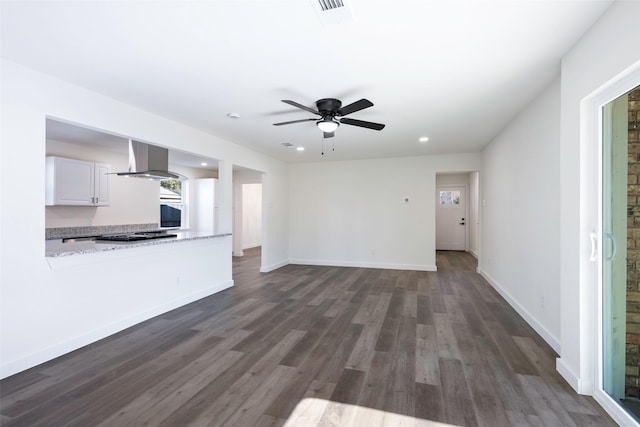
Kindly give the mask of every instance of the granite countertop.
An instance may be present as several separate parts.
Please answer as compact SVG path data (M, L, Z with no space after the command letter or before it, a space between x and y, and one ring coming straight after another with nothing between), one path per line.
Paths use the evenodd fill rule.
M85 240L63 243L62 238L46 240L45 257L57 257L116 250L141 247L155 245L163 245L193 240L214 238L228 236L232 233L215 234L211 232L183 231L172 231L173 234L177 234L177 237L155 239L131 242L119 242L103 241Z

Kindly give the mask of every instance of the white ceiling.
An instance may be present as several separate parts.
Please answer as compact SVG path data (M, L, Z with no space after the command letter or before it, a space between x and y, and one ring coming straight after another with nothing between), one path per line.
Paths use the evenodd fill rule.
M125 102L287 161L310 161L478 152L529 102L559 74L561 57L610 5L611 1L584 0L420 1L344 0L351 18L339 22L316 11L313 0L285 0L277 1L223 0L217 1L110 2L2 1L2 56ZM312 107L317 99L336 96L346 104L366 97L376 105L348 117L387 124L381 132L342 124L334 138L325 140L325 157L321 156L322 134L312 122L276 127L271 123L314 117L309 113L279 102L287 98ZM307 148L303 153L281 145L283 141ZM228 119L229 112L240 113L240 119ZM417 141L422 135L431 138L426 144Z

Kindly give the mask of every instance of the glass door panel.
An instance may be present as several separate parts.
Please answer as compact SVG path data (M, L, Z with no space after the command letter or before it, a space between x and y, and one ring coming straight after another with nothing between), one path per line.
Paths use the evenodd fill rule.
M640 103L640 87L603 107L602 200L602 269L603 274L602 305L603 385L606 392L636 416L640 416L640 378L638 352L640 341L640 276L640 142L633 130L640 118L640 107L636 113L635 96Z

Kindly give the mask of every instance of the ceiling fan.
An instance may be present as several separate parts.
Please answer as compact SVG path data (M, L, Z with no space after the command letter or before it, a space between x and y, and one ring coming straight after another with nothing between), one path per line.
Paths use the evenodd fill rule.
M281 100L285 103L320 116L320 119L314 118L303 119L277 123L274 123L275 126L285 125L310 121L316 121L316 125L324 132L324 138L330 138L334 136L334 132L340 124L356 126L381 131L386 125L377 123L348 118L343 117L349 114L373 106L373 103L366 99L361 99L343 107L340 100L332 98L326 98L316 101L316 110L291 100Z

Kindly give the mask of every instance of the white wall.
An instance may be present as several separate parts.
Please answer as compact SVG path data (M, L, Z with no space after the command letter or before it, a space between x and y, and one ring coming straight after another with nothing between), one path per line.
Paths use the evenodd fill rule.
M262 210L262 183L255 183L253 184L243 184L242 195L243 203L242 217L243 239L242 249L246 249L261 246Z
M176 173L180 174L190 179L214 178L218 178L218 171L216 170L200 168L196 168L185 166L173 164L169 163L169 170Z
M608 87L640 60L640 26L637 21L640 14L640 2L616 1L601 18L562 59L561 117L562 121L561 132L560 160L562 166L560 178L561 198L561 307L561 356L558 362L558 370L573 387L580 392L591 394L594 388L594 366L593 357L597 338L595 328L596 309L595 304L597 273L594 263L589 262L590 245L589 232L597 229L597 208L595 170L597 149L595 132L588 125L592 112L587 101L592 95Z
M290 165L290 237L291 263L303 264L354 266L403 269L435 270L435 181L437 172L458 172L480 169L480 154L463 154L459 155L364 160Z
M469 187L470 178L468 173L441 173L436 175L436 186L462 186Z
M176 303L200 297L214 288L201 288L195 279L191 287L180 288L174 275L158 276L153 289L140 287L151 268L163 266L166 260L146 261L137 268L133 262L115 278L112 265L95 263L94 275L108 268L113 274L104 276L113 279L119 278L128 286L110 287L103 280L91 281L82 269L55 270L44 257L45 245L43 237L45 225L44 191L45 125L47 117L82 125L109 133L130 137L220 160L219 168L221 187L221 232L231 232L231 168L234 164L265 172L264 191L263 271L286 264L288 257L288 220L287 167L281 162L203 132L152 114L6 60L1 60L2 154L0 169L1 195L0 216L2 233L0 267L0 375L5 376L27 368L73 348L114 332ZM219 282L231 281L231 238L223 240ZM126 308L117 311L117 319L104 307L116 307L126 300ZM201 267L204 273L211 267L201 260L188 268ZM153 294L153 308L148 305L149 294Z
M479 241L480 227L480 222L479 209L480 201L479 197L480 191L480 175L478 171L469 173L470 186L469 203L469 216L468 220L469 228L469 252L473 254L477 258L479 257L480 245Z
M45 224L47 228L60 227L158 223L160 219L159 208L159 182L142 179L132 179L111 175L109 179L110 189L110 207L60 206L45 206ZM126 153L120 154L97 145L79 144L48 140L46 144L46 155L65 157L80 160L110 164L112 172L128 170L128 157Z
M481 208L482 218L482 242L479 271L542 336L558 352L560 347L560 190L558 185L560 173L560 80L556 79L546 90L511 122L483 151L481 197L485 202Z

